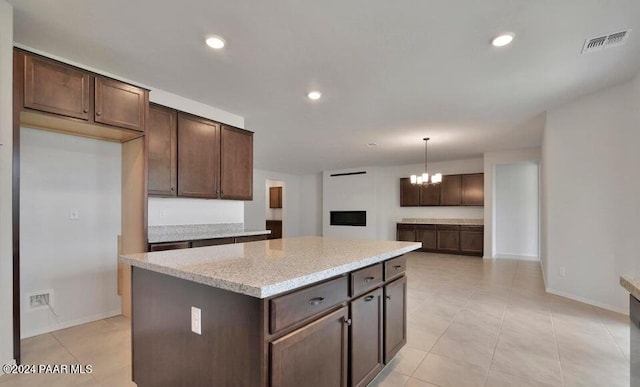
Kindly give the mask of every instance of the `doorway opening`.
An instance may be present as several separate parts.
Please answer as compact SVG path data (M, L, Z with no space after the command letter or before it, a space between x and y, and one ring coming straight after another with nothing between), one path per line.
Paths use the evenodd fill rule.
M283 227L285 195L285 185L283 181L273 180L267 179L265 188L266 192L265 211L266 229L271 231L271 233L268 237L268 239L279 239L283 237Z

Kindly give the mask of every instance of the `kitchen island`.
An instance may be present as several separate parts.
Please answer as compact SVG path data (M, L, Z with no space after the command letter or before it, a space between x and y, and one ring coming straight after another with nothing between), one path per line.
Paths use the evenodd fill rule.
M140 386L364 386L372 380L406 342L406 261L403 254L420 248L420 243L313 237L301 237L121 256L121 262L132 265L132 324L133 380Z

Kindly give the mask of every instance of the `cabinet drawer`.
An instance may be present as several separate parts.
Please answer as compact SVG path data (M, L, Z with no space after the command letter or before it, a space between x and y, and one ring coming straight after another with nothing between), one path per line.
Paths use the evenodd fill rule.
M270 332L274 333L291 326L307 318L320 313L347 300L348 298L348 277L345 276L326 282L283 296L270 300Z
M458 225L437 225L437 230L457 231L461 230L460 229L460 226Z
M160 251L172 250L181 249L185 249L190 248L190 242L171 242L167 243L159 243L151 244L150 247L149 251L153 252Z
M351 295L352 297L368 291L375 288L383 283L383 271L382 264L380 263L351 273Z
M385 281L403 275L406 270L406 256L400 256L395 258L394 258L384 262L384 273Z
M202 240L196 240L192 241L192 247L201 247L212 246L229 244L233 244L236 240L232 237L227 237L229 238L218 238Z
M406 230L414 230L415 228L415 224L397 223L397 229Z
M460 230L463 231L470 231L479 232L483 232L484 227L480 225L475 225L473 226L460 226Z
M419 224L415 226L417 230L434 230L436 229L436 225L430 224Z
M267 239L267 234L262 234L264 235L256 235L246 236L236 237L235 239L235 243L240 243L265 240Z

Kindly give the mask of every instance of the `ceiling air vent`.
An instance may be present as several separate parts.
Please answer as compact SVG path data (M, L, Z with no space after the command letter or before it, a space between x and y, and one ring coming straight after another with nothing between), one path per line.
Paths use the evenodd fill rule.
M589 52L597 51L602 49L621 45L625 43L631 31L630 29L628 30L622 31L603 36L586 39L582 49L582 54L591 53Z

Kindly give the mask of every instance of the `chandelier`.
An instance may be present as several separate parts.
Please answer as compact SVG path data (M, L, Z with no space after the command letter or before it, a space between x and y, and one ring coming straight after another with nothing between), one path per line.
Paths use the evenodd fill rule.
M427 167L427 148L428 142L430 138L427 137L422 139L425 141L425 163L424 172L420 175L410 175L410 182L413 184L436 184L442 182L442 174L438 173L431 175L431 179L429 179L429 175Z

